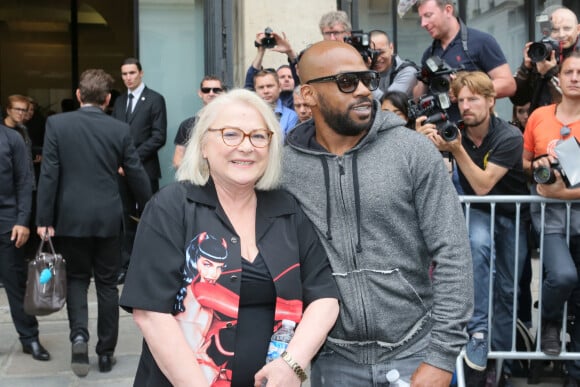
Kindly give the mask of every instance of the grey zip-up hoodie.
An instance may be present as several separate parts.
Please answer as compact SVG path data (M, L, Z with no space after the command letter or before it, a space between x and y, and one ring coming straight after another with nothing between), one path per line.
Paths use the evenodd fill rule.
M431 332L426 363L453 372L456 358L467 337L464 328L472 313L473 303L473 281L471 256L465 221L456 192L440 154L426 137L402 126L403 121L393 114L378 110L371 130L357 145L342 156L337 156L326 151L314 141L315 127L312 119L298 126L288 134L283 163L283 184L297 199L315 226L328 255L341 298L340 317L325 343L326 348L341 354L352 361L363 364L374 364L391 359ZM428 270L433 262L436 266L431 280Z

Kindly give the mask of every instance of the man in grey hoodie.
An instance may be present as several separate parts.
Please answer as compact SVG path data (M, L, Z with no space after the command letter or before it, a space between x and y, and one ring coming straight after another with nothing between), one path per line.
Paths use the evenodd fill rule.
M465 326L471 315L473 306L473 285L471 255L464 219L458 198L439 153L423 136L404 127L404 122L393 113L382 112L370 93L378 87L379 75L374 71L369 71L356 49L342 42L322 41L308 48L300 59L301 89L303 97L312 110L313 119L299 125L288 135L283 164L285 188L292 192L314 224L327 252L341 296L340 317L312 366L312 386L364 386L385 384L387 371L397 368L403 380L412 380L415 386L449 386L456 358L466 341Z

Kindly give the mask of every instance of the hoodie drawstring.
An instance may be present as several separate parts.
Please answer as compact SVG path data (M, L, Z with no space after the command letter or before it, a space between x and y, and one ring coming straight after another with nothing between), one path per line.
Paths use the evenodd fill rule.
M358 176L357 153L354 152L352 162L354 197L355 201L356 223L357 240L356 247L356 252L359 253L363 252L361 241L361 220L360 189ZM330 174L326 158L324 156L320 158L323 170L326 195L326 221L327 225L326 238L328 240L332 240L331 225L331 211Z
M322 164L324 176L325 189L326 193L326 211L327 227L326 236L327 240L332 240L331 227L331 216L330 195L329 168L325 157L324 156L320 158Z
M361 236L361 224L360 220L361 216L360 203L360 194L358 174L357 157L358 153L356 151L353 155L352 163L353 175L353 185L355 202L356 220L357 236L356 253L362 253Z

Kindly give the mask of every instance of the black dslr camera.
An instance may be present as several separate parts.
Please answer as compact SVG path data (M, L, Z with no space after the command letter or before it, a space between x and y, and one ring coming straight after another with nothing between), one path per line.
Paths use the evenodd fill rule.
M552 51L555 51L555 57L558 64L560 60L561 51L560 42L556 40L549 38L545 38L540 41L532 43L529 47L527 53L532 62L536 63L550 58Z
M539 184L553 184L556 180L556 176L554 172L556 169L560 173L567 187L571 186L570 185L563 170L558 161L551 163L549 167L545 166L540 166L533 170L533 177L535 182Z
M451 68L447 63L438 56L432 56L427 59L424 66L417 72L417 78L428 86L431 94L447 93L449 90L451 80L449 75L458 71L458 69Z
M364 33L361 29L356 31L352 31L350 36L345 36L344 41L354 47L361 55L366 64L370 64L369 68L373 68L376 63L378 57L379 51L371 48L370 43L371 43L369 33Z
M455 140L458 136L459 130L460 130L458 126L449 120L446 111L450 106L450 101L448 95L445 93L440 93L436 95L423 95L416 103L413 99L409 100L409 118L415 120L421 116L427 116L427 119L421 124L431 123L435 124L439 135L447 142Z
M260 43L255 42L255 46L258 47L262 46L263 47L267 49L270 49L276 46L276 40L274 36L273 35L273 31L270 27L266 27L264 33L265 33L265 37L261 39Z

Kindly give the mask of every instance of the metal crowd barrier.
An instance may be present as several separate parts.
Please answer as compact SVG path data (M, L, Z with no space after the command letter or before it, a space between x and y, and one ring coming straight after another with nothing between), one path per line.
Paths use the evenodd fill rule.
M510 351L495 351L491 349L494 289L494 259L490 259L490 274L488 316L488 346L489 350L488 359L499 359L497 367L499 372L502 360L507 359L534 360L580 360L580 352L567 352L565 345L567 330L567 305L564 305L564 314L562 330L562 350L559 356L548 356L541 351L540 333L541 329L542 291L542 270L544 257L543 252L545 217L546 203L566 203L566 236L569 243L570 235L570 220L572 203L580 203L580 200L566 201L546 198L534 195L515 195L511 196L505 195L491 195L487 196L463 196L459 197L465 208L465 215L468 228L471 204L478 203L490 204L491 213L490 230L493 237L494 232L495 216L495 207L497 203L514 203L516 212L515 247L515 255L518 256L519 232L522 204L529 203L540 203L541 209L541 229L537 230L539 237L540 254L539 259L538 303L538 309L534 313L538 312L535 349L531 351L518 351L516 347L517 314L518 296L518 287L517 275L513 284L514 288L512 326L512 345ZM464 367L465 347L459 355L456 362L457 383L458 387L465 387L465 372ZM514 273L518 273L518 266L523 263L515 259ZM492 254L494 250L494 238L492 237L491 248ZM501 374L497 372L497 379Z

